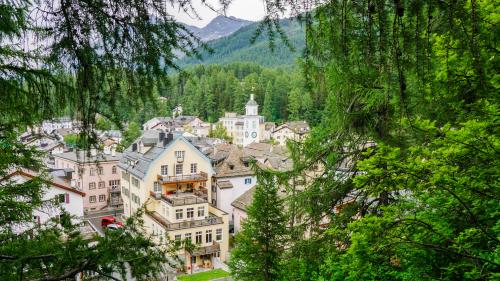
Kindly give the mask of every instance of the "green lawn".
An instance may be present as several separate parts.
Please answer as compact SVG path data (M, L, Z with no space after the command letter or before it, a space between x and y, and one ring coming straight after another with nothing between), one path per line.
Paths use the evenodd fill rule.
M221 269L216 269L210 271L197 273L189 275L184 275L178 276L178 280L181 281L208 281L213 279L226 277L230 275L229 273Z

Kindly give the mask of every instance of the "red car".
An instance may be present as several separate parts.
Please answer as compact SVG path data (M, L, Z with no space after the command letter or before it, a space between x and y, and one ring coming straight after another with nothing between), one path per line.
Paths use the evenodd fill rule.
M123 227L123 223L118 221L117 220L115 217L111 216L106 216L101 219L101 225L104 229L105 228L109 225L113 224L119 226L119 227Z

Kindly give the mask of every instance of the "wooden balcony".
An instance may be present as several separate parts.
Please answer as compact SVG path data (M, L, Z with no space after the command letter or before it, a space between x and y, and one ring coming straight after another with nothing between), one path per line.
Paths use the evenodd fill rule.
M199 172L201 173L191 174L182 175L170 176L166 176L158 175L158 179L161 184L178 184L187 183L202 182L207 181L208 177L207 173L203 172Z

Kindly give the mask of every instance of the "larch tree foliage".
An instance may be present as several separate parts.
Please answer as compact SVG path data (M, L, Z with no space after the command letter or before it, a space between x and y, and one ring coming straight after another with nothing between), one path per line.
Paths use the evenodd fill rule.
M43 154L18 142L18 133L45 120L68 114L82 123L80 138L88 148L97 142L94 132L97 113L119 125L129 116L120 113L122 106L133 107L151 100L156 89L162 89L168 85L165 75L168 68L176 68L174 61L177 51L196 56L195 46L202 44L183 25L175 21L169 12L180 10L196 16L190 1L136 0L111 1L105 0L34 0L9 0L0 2L0 226L0 280L62 280L73 279L82 272L88 272L101 279L122 280L129 276L139 280L161 279L166 266L174 256L175 248L168 243L159 244L143 232L140 214L129 219L124 230L89 239L82 236L78 226L64 215L58 220L52 220L42 225L33 224L32 211L54 202L43 200L47 176L41 161ZM15 169L36 170L39 176L24 183L13 182L6 176Z
M235 247L231 254L231 259L229 264L232 273L237 280L248 281L267 281L276 280L280 277L281 269L281 253L285 246L286 228L286 221L285 213L283 209L283 199L279 197L280 191L280 185L276 176L270 171L260 168L254 167L258 181L253 192L253 200L250 206L246 207L248 216L242 224L242 230L237 234Z
M286 261L281 274L283 280L495 280L500 278L499 247L500 196L499 175L499 87L499 14L497 1L372 0L360 1L337 0L333 1L265 1L268 14L261 24L263 32L267 31L278 40L282 35L278 20L285 13L293 12L306 27L306 46L301 64L314 103L325 103L321 124L314 129L306 142L292 145L293 170L286 173L291 177L304 176L306 185L301 192L286 195L296 207L294 227L309 235L287 242L287 247L278 258Z

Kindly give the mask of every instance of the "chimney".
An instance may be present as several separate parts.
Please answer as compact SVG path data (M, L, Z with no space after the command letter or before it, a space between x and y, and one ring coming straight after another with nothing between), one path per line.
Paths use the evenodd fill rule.
M111 156L114 156L112 157L116 156L116 149L114 145L111 149Z
M163 139L164 139L166 134L164 133L166 132L160 132L159 135L159 142L163 141Z
M144 143L141 141L139 144L139 153L144 153Z
M137 151L137 143L133 143L132 146L132 151L135 151L133 152Z
M254 100L254 96L253 92L250 96L250 99L253 100Z
M166 138L164 138L163 143L164 147L165 146L173 140L173 135L172 133L168 133L167 135L166 133Z

